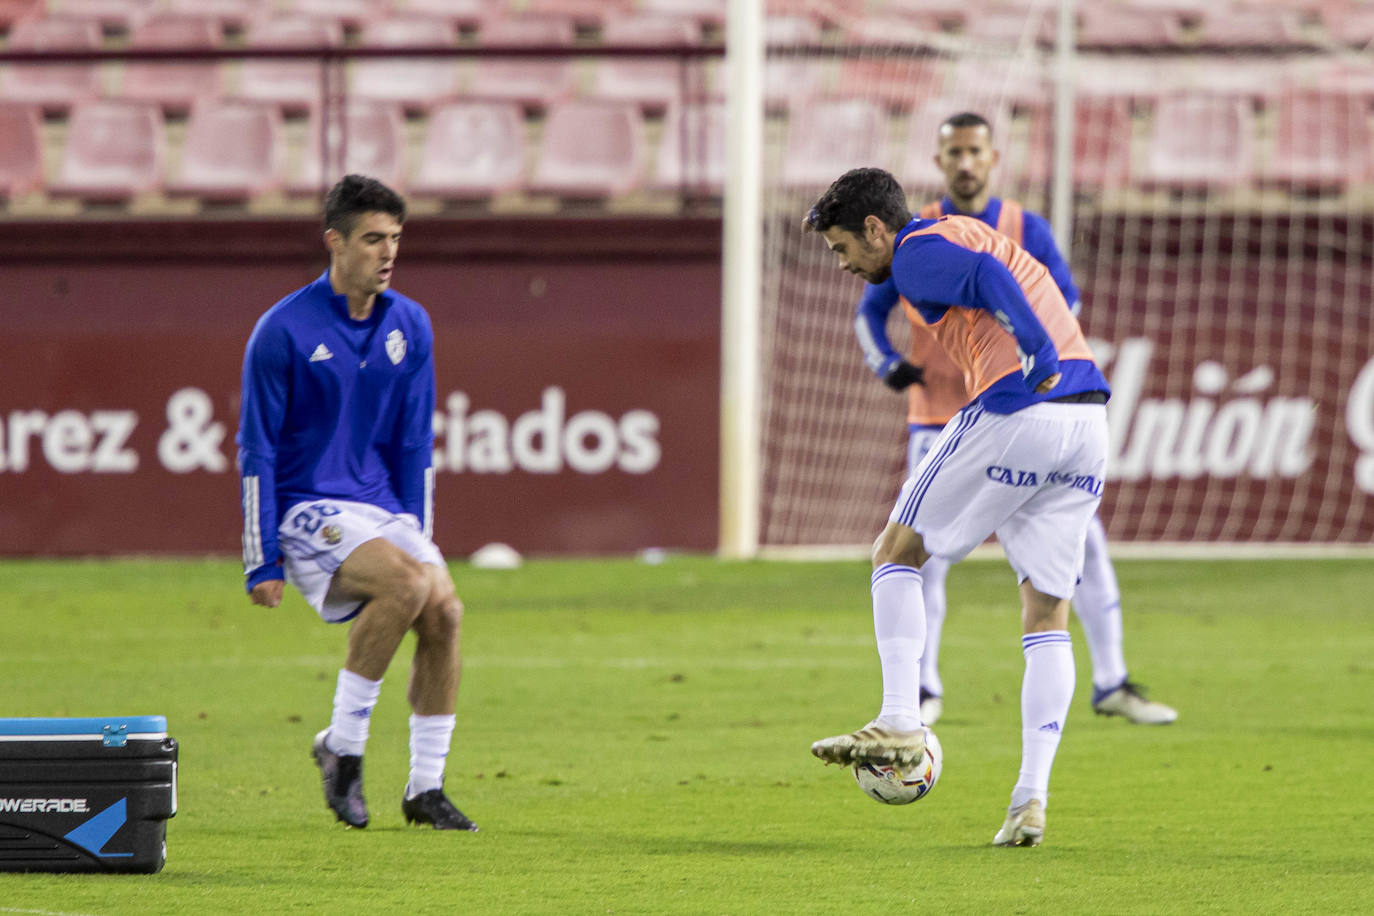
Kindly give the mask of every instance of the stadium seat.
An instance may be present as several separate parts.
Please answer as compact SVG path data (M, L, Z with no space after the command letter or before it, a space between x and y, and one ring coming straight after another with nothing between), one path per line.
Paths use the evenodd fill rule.
M154 13L160 5L159 0L62 0L59 15L63 17L84 18L94 19L106 28L127 32L133 24Z
M237 95L244 98L277 104L285 112L300 112L317 106L321 100L322 64L317 60L265 58L247 58L240 67ZM289 17L259 20L251 25L246 33L246 46L252 48L297 47L332 48L343 44L343 30L339 22L311 17Z
M699 62L676 58L608 58L598 62L591 94L598 98L619 101L632 101L647 109L661 110L682 96L684 87L700 86L702 79ZM700 44L700 30L687 19L662 17L626 17L609 20L602 32L602 41L610 46L661 47L688 47Z
M46 109L64 111L77 102L97 97L102 91L99 65L82 63L54 63L50 64L8 64L0 90L0 98L43 105ZM51 18L25 20L15 23L9 34L8 51L98 50L102 40L100 23L94 19Z
M991 103L1034 106L1047 104L1052 97L1052 90L1040 63L1036 60L1022 58L969 56L960 58L946 78L945 87L947 101L956 108L976 109Z
M788 188L824 188L848 169L864 166L890 167L886 153L887 116L879 103L858 99L826 99L816 101L791 114L786 130L781 177L782 184Z
M671 106L665 114L652 184L655 188L716 196L723 192L726 175L726 104L722 100Z
M1136 55L1083 53L1076 61L1075 91L1080 96L1117 96L1143 101L1151 101L1163 93L1175 88L1182 65L1175 58L1158 55Z
M819 85L820 70L813 59L767 55L764 66L764 104L772 111L782 111L802 105L816 93ZM764 24L765 39L769 48L817 45L820 41L821 27L816 21L805 17L779 17L768 17Z
M898 18L914 17L930 17L939 22L961 27L978 11L969 9L973 5L967 0L885 0L881 9L882 15Z
M999 4L974 6L965 24L966 32L976 38L979 44L1011 48L1051 44L1055 41L1057 28L1057 4L1041 4L1024 8L1006 7Z
M199 197L208 201L242 201L280 186L283 180L284 145L280 112L274 106L238 100L217 100L198 103L192 110L187 126L178 177L166 185L169 193Z
M1276 100L1288 79L1294 64L1283 56L1263 58L1252 55L1217 53L1204 53L1189 56L1170 68L1169 81L1172 89L1194 91L1211 94L1227 94L1267 103Z
M352 66L351 93L358 98L403 103L408 111L424 112L438 101L452 96L458 88L457 62L451 58L433 58L369 58L356 61ZM362 30L360 46L372 48L399 48L434 46L456 46L458 28L449 20L424 17L398 17L369 22Z
M36 13L42 13L44 6L44 0L0 0L0 27L9 28L13 23L22 19L28 18Z
M402 12L407 15L420 16L438 19L445 19L457 27L476 27L487 19L501 14L509 5L508 0L405 0Z
M842 58L834 94L882 101L892 110L906 110L923 100L939 94L943 88L944 74L934 57L922 57L907 53L875 53L868 55ZM940 29L934 17L913 16L900 18L864 18L850 25L845 32L846 42L852 45L897 45L917 47L927 46Z
M517 101L528 107L540 108L566 97L573 91L575 73L572 58L518 57L477 57L475 72L466 94L479 98ZM491 20L480 29L479 40L483 46L537 46L572 47L575 36L575 27L571 19L564 17L537 17L521 16Z
M1274 151L1263 176L1267 183L1279 183L1298 190L1339 190L1374 177L1374 141L1366 115L1365 100L1356 94L1293 90L1282 95L1278 102Z
M590 100L575 100L555 104L549 109L529 185L532 191L577 198L599 198L616 196L637 188L642 181L646 162L642 117L637 106L632 103Z
M1125 187L1130 179L1133 124L1129 100L1125 97L1093 96L1079 98L1074 105L1072 166L1074 187L1081 189L1101 190ZM1022 163L1006 163L1012 171L1021 165L1020 178L1033 182L1044 182L1052 177L1053 155L1054 109L1048 106L1031 110L1027 144ZM1015 172L1004 172L1004 178Z
M1304 42L1296 13L1290 10L1265 8L1238 8L1224 5L1206 9L1200 21L1197 44L1203 47L1227 48L1246 47L1269 49L1296 45Z
M163 62L141 62L133 59L124 65L123 76L119 95L126 99L157 102L167 112L186 112L198 100L218 97L221 91L221 65L216 62L169 61ZM222 40L221 27L216 19L198 16L157 15L134 26L130 36L130 47L136 49L211 49L219 46Z
M637 9L641 14L660 14L691 19L702 25L717 27L723 25L726 19L728 0L638 0Z
M273 5L272 0L166 0L163 8L166 12L189 16L207 17L216 20L222 27L242 29L250 22L268 13Z
M576 25L594 28L601 28L617 19L633 12L635 7L634 0L525 0L522 10L526 14L563 16L573 20Z
M291 193L312 194L324 190L343 174L358 173L375 177L395 189L402 190L406 183L406 144L405 123L400 104L357 100L347 104L343 125L331 122L329 132L329 169L328 174L321 124L322 114L319 108L313 109L307 123L306 141L298 173L287 184Z
M386 17L392 11L393 0L280 0L275 7L276 15L291 16L310 16L337 22L347 30L358 30L366 24Z
M429 116L417 173L410 185L412 193L449 198L468 199L488 197L519 188L523 180L525 152L525 124L519 105L514 102L452 101L437 105Z
M1323 14L1322 19L1328 34L1334 41L1359 48L1365 48L1374 42L1374 7L1366 6L1358 8L1330 10Z
M126 200L138 194L156 189L164 179L164 164L167 145L161 111L155 103L123 100L99 100L78 104L71 112L60 168L47 190L54 196L109 201Z
M1249 183L1253 179L1254 133L1253 114L1248 100L1231 95L1210 95L1198 93L1178 93L1163 96L1157 101L1141 180L1147 186L1186 190L1232 187Z
M1183 28L1179 17L1167 10L1155 10L1126 7L1085 4L1080 7L1077 40L1079 46L1086 48L1121 49L1125 48L1164 49L1178 46L1183 40Z
M0 197L13 198L39 188L43 182L43 142L40 110L35 106L22 103L0 102Z

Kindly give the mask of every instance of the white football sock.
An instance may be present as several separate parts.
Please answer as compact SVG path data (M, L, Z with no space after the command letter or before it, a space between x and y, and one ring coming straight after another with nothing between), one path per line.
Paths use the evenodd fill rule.
M871 578L875 636L882 669L883 699L878 719L888 726L901 731L913 731L921 727L919 708L919 680L926 625L920 572L909 566L888 563L877 567Z
M446 761L456 720L453 714L424 716L413 714L409 717L410 735L410 774L405 796L410 798L421 793L442 787Z
M338 676L331 721L325 743L327 749L336 754L362 756L369 735L371 714L378 700L382 680L373 681L346 669L341 669Z
M1075 671L1069 632L1060 630L1025 634L1022 639L1025 668L1021 698L1022 716L1022 762L1017 782L1011 796L1011 807L1021 806L1033 798L1047 804L1050 772L1062 734L1074 689Z
M927 692L936 696L943 696L943 684L939 673L938 662L941 636L946 614L945 578L949 568L948 560L932 556L919 571L923 581L922 592L925 608L926 630L920 672L920 686Z
M1082 580L1074 592L1073 604L1088 644L1092 666L1094 687L1102 691L1120 685L1127 677L1127 668L1124 657L1119 587L1107 548L1105 531L1099 518L1095 515L1089 523L1085 545L1085 558Z

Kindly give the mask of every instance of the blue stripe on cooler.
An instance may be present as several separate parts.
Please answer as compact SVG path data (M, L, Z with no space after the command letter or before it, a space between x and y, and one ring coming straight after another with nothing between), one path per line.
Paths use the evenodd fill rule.
M102 738L107 727L122 728L128 738L148 737L165 737L167 729L165 716L149 715L144 716L83 717L67 718L0 718L0 740L23 740L61 737Z

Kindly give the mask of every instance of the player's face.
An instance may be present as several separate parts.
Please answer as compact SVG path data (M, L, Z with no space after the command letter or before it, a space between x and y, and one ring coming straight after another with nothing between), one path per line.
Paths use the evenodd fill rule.
M392 215L382 212L370 212L360 215L347 237L331 229L327 234L334 261L333 273L344 288L337 291L353 296L371 296L385 291L390 285L401 236L401 225Z
M885 236L874 239L868 238L869 232L860 235L833 225L822 233L830 249L837 257L841 269L861 277L870 283L881 283L889 277L891 272L891 249L883 243Z
M959 200L969 200L978 197L986 188L991 170L998 160L998 153L992 146L988 129L980 125L975 127L942 128L939 140L939 150L934 160L945 176L946 186L952 198Z

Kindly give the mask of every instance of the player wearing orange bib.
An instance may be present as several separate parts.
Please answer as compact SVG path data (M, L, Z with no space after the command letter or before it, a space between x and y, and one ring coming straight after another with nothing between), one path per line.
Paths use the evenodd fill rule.
M935 164L944 172L948 194L942 200L926 203L918 213L930 220L945 215L969 215L997 229L1045 266L1075 316L1079 310L1079 293L1045 219L1013 201L990 196L988 177L998 158L987 120L974 113L953 115L941 125ZM946 423L972 398L962 374L931 336L913 333L908 357L899 355L886 336L887 317L899 302L895 288L890 280L867 287L857 309L855 329L868 366L891 388L908 391L908 474L914 470ZM1122 644L1120 596L1101 521L1095 516L1089 524L1082 579L1072 601L1087 638L1093 669L1093 707L1098 713L1123 716L1136 724L1164 724L1176 720L1176 710L1145 698L1138 685L1129 680ZM929 725L942 714L944 690L937 663L946 607L945 591L946 565L936 556L922 572L927 620L927 639L921 674L922 717Z
M1107 456L1106 402L1110 391L1065 300L1044 265L985 223L967 216L912 220L900 184L883 169L854 169L837 179L812 208L805 225L822 236L843 269L877 285L891 279L916 334L932 335L963 375L972 400L951 419L903 487L874 548L870 586L883 695L878 715L860 730L814 741L811 753L830 764L879 763L904 771L923 758L927 731L920 716L919 687L926 632L921 570L933 555L953 564L995 532L1019 581L1025 669L1021 693L1021 766L1005 819L992 841L999 845L1038 845L1043 837L1050 774L1074 689L1074 666L1067 624L1068 600L1082 571L1084 538L1101 498Z

